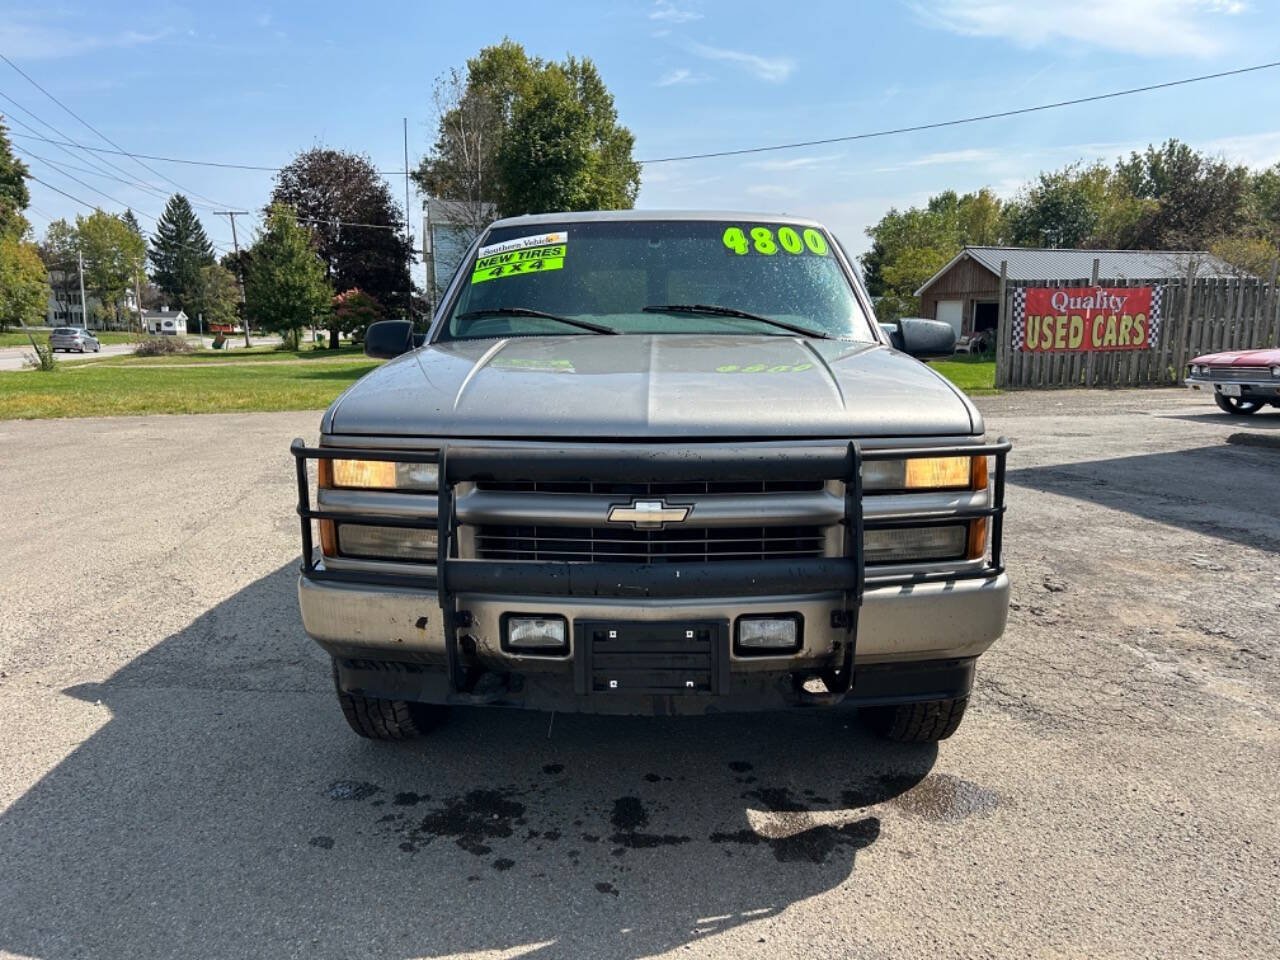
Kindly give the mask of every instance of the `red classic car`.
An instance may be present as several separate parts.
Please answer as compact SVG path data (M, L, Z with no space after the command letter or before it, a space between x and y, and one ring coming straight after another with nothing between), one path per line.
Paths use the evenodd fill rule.
M1191 389L1212 389L1215 402L1223 411L1238 415L1251 415L1267 405L1280 407L1280 349L1259 349L1255 350L1225 352L1200 356L1190 360L1186 383Z

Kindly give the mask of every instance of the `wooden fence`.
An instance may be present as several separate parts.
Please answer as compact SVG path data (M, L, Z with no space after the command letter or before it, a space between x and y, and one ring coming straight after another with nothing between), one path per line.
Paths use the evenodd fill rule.
M1096 260L1093 278L1015 283L1006 279L1003 263L998 327L996 386L1019 388L1082 387L1115 387L1182 384L1189 359L1202 354L1227 350L1280 346L1280 299L1277 295L1277 268L1273 266L1269 283L1253 278L1194 278L1194 271L1186 278L1159 282L1099 279ZM1161 287L1161 328L1154 348L1113 351L1021 351L1012 348L1013 322L1013 299L1019 287L1087 287L1091 286L1115 287L1138 286Z

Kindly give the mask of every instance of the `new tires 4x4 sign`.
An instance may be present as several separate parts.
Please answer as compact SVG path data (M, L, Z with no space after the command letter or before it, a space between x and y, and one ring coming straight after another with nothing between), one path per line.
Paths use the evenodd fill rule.
M1030 352L1072 351L1081 352L1150 349L1158 345L1162 287L1024 287L1015 289L1012 304L1012 346L1015 351Z

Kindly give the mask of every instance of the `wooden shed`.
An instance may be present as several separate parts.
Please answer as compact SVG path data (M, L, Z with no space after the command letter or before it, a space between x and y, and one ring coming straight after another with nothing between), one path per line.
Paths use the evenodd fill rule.
M1133 251L967 246L916 291L922 317L950 322L958 336L971 336L997 327L1001 263L1007 262L1007 278L1012 281L1056 281L1091 278L1095 259L1099 264L1099 278L1156 281L1186 277L1193 265L1197 277L1217 277L1237 275L1228 264L1204 251Z

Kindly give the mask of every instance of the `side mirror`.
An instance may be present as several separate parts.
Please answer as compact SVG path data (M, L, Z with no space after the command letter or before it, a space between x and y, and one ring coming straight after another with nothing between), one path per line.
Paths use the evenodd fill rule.
M416 344L411 322L403 320L383 320L369 325L365 333L364 352L369 357L385 359L399 356L414 348Z
M916 318L902 318L896 326L882 323L882 327L889 336L892 346L897 349L919 359L924 359L950 356L954 353L956 341L955 329L947 322Z

